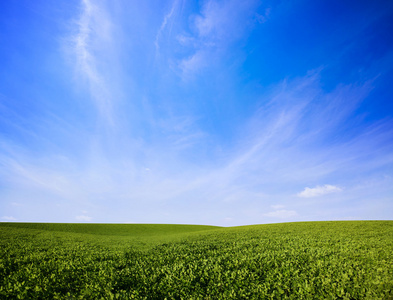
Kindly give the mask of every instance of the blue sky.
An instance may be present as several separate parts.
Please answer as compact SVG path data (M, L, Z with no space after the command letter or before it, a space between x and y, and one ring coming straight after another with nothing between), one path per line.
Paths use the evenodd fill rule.
M393 1L265 1L243 0L170 1L86 0L78 1L8 0L0 3L0 221L53 222L190 223L228 226L293 221L369 219L393 219L393 20Z

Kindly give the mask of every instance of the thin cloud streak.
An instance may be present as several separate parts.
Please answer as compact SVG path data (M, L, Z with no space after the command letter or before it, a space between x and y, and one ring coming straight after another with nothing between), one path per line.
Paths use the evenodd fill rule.
M113 41L111 37L112 24L108 14L98 6L98 3L90 0L81 0L81 10L80 18L76 22L77 25L76 34L70 37L73 45L73 50L76 60L76 69L80 76L86 81L93 100L101 116L109 125L113 126L115 121L113 102L114 101L107 79L99 69L98 57L96 57L97 47L104 48L101 44L110 45Z
M156 55L159 55L160 46L159 43L161 36L168 25L168 23L172 18L176 9L179 7L180 0L174 0L172 4L171 9L164 17L163 21L156 35L154 43L156 50ZM169 31L171 31L170 28Z

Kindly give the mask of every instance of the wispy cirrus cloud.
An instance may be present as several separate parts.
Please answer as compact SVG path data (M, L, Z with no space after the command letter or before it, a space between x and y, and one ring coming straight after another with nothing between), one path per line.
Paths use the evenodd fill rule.
M114 112L114 92L111 86L113 83L110 77L110 71L115 63L113 59L113 48L114 40L112 36L113 27L111 19L107 10L102 7L103 3L98 1L86 0L81 0L81 10L79 18L75 22L76 27L74 30L75 33L68 38L70 47L68 50L74 58L78 79L82 79L86 83L92 99L102 119L108 124L113 125L115 121ZM111 63L105 64L109 57Z
M254 20L253 17L254 10L257 5L257 1L241 1L237 0L223 1L209 0L203 3L199 16L195 15L192 22L193 33L189 36L179 35L178 40L185 46L190 48L192 54L180 60L178 66L181 70L183 79L187 79L195 73L212 64L212 61L217 61L230 44L244 37L245 32L252 26Z
M174 0L171 7L170 11L165 15L163 20L157 33L155 39L154 43L156 50L156 55L160 54L159 53L160 47L160 39L166 28L169 27L169 33L171 30L172 20L174 16L175 12L182 4L182 0Z
M393 160L388 145L393 133L390 119L378 124L374 124L351 130L351 117L358 106L367 96L370 89L369 82L356 86L340 86L329 92L324 92L319 85L319 75L313 74L277 85L271 94L263 96L270 101L264 104L245 128L243 135L238 141L238 147L231 148L225 155L229 158L220 166L211 170L194 182L194 187L209 190L207 198L222 199L230 199L229 203L235 206L239 204L239 210L253 207L252 215L258 210L263 217L298 217L297 211L292 208L298 205L304 209L303 202L296 198L312 198L334 192L341 199L348 199L347 193L340 195L341 187L330 185L318 186L314 188L307 188L294 198L294 194L307 182L336 181L342 186L350 187L358 183L356 177L362 177L365 182L373 178L375 170L383 170L387 176ZM277 200L284 203L273 211L266 211L265 205ZM342 133L339 139L332 135L339 127ZM383 194L389 193L388 183L384 183ZM301 214L303 218L307 217L310 207ZM284 209L284 204L291 205L291 209ZM373 153L380 153L376 157Z
M387 173L393 159L387 143L393 135L389 120L373 126L366 126L341 136L339 140L332 139L331 133L338 125L344 133L352 123L347 120L351 113L367 94L367 84L352 87L340 86L327 94L320 88L318 76L312 75L281 83L263 98L260 108L235 138L236 143L221 151L217 144L202 146L196 142L202 137L189 135L193 132L198 133L197 123L191 118L173 118L157 126L164 131L167 142L152 141L149 145L139 140L140 147L125 139L121 145L117 140L114 149L106 148L100 143L88 143L87 148L76 160L72 157L52 155L40 160L16 147L10 148L9 153L0 155L2 166L0 174L10 188L3 198L23 204L30 194L39 198L42 206L59 205L72 221L79 215L81 221L90 221L85 216L93 218L98 222L107 222L114 218L120 221L148 222L153 219L159 222L199 222L196 212L203 206L207 224L218 224L230 215L232 224L260 223L273 221L306 219L320 208L306 206L305 200L334 191L336 196L346 202L354 200L358 194L352 186L360 182L350 179L360 175L363 181L379 180L373 176L374 169ZM342 104L337 94L349 101L346 113L337 115L333 114ZM14 211L28 213L29 207L10 207L5 213L20 218ZM381 200L387 197L389 182L385 180L379 186ZM317 186L319 182L333 182L345 187L346 193L338 193L338 186ZM296 197L296 193L307 184L313 184L318 187L304 190L302 195L308 197ZM89 211L89 214L76 214L74 209ZM201 151L207 151L208 157L202 155ZM338 212L331 212L332 216Z

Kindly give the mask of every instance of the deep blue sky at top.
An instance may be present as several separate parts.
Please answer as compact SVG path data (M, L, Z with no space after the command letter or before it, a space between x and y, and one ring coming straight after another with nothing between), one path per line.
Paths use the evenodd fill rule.
M92 0L74 1L23 1L9 0L0 2L0 217L4 221L198 223L205 224L230 225L305 220L356 219L393 219L393 87L393 1L259 1L255 0L157 1Z

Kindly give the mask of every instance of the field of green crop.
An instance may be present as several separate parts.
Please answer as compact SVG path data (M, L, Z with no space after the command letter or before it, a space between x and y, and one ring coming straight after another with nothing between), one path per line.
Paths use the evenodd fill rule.
M313 222L260 225L225 228L221 227L188 225L154 225L132 224L127 225L87 224L0 223L0 299L393 299L393 221L348 221L344 222Z

